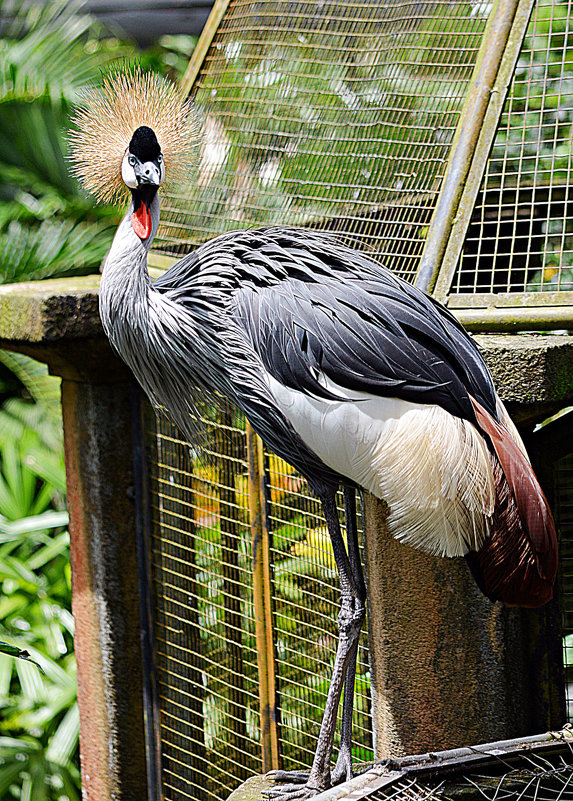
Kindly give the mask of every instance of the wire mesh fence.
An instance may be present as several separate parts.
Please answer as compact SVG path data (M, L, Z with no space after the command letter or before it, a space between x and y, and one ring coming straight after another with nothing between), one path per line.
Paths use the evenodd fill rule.
M374 0L368 3L331 1L323 3L282 0L231 0L195 83L194 103L203 119L204 139L201 163L192 183L165 204L162 252L177 254L179 246L195 245L225 230L267 224L292 224L330 229L370 250L406 278L414 278L465 95L485 29L489 4L458 0Z
M537 0L512 80L469 229L452 291L458 293L538 292L573 290L573 199L570 188L572 183L573 87L573 3L556 0Z
M226 798L230 790L251 774L263 771L259 698L259 665L255 627L253 558L248 493L247 441L242 420L229 408L211 429L209 448L198 456L167 421L150 417L148 428L152 482L152 571L163 792L165 799ZM278 740L282 766L287 769L308 768L314 754L336 649L336 622L340 591L331 547L316 500L310 498L303 480L285 463L267 453L265 470L272 573L272 596ZM364 633L357 668L354 756L358 762L373 758L369 706L370 702L367 648Z
M544 742L538 745L532 743L520 753L507 756L501 749L492 747L490 754L478 759L474 757L458 758L457 763L440 765L438 759L433 769L421 764L416 769L407 770L394 781L382 782L382 787L361 793L360 797L367 797L373 801L453 801L457 799L468 801L570 801L573 797L573 745L565 742L549 750Z

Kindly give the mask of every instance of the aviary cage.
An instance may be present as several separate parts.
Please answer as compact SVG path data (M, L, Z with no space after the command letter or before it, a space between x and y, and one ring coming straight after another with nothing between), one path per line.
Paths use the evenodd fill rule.
M201 161L191 181L163 202L163 225L153 264L165 267L178 254L223 231L250 226L289 224L327 229L369 252L403 277L436 294L474 331L556 330L573 327L573 201L570 197L573 121L573 44L570 39L573 3L556 0L369 0L218 0L184 79L203 122ZM318 508L298 475L261 447L232 408L207 424L211 433L209 458L199 455L166 421L148 418L147 437L152 478L150 564L155 673L152 691L161 761L158 792L165 799L222 798L242 779L271 767L302 768L310 762L324 704L334 650L337 587L330 547ZM565 664L573 669L573 605L572 456L556 462L556 498L562 533L562 603ZM360 649L357 685L356 760L372 759L367 642Z

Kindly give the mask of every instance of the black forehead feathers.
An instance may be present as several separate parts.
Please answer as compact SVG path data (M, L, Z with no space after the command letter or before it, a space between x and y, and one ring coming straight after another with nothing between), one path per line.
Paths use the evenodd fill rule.
M128 148L130 153L137 157L142 162L151 161L156 160L161 152L161 149L156 136L153 130L147 126L140 126L133 134Z

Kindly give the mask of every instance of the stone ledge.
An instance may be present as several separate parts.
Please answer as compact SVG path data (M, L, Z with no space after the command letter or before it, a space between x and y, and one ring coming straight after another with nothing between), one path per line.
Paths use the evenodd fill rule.
M53 371L62 373L62 362L74 362L76 374L96 370L103 378L116 375L120 364L105 341L98 311L99 274L91 276L48 280L0 286L0 347L22 351L49 363ZM475 337L493 374L497 388L516 420L526 426L543 419L573 402L573 336L533 334L518 334L510 335L486 334ZM97 362L103 360L104 364L97 369Z
M573 336L534 334L483 334L474 337L492 374L497 389L516 422L526 425L540 421L566 406L573 404Z
M104 336L98 313L98 301L99 275L65 279L54 279L5 285L0 287L0 339L5 343L54 343L64 340Z

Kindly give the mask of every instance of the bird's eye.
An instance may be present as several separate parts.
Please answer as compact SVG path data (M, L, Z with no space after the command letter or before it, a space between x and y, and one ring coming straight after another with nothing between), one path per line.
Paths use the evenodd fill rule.
M157 158L157 162L160 163L162 163L163 159L163 157L161 153L160 153Z
M137 161L136 157L132 155L131 155L129 156L128 157L128 162L131 166L135 166L135 165Z

